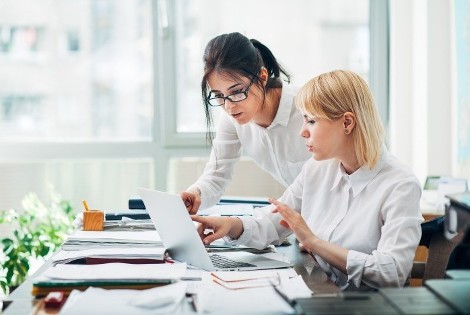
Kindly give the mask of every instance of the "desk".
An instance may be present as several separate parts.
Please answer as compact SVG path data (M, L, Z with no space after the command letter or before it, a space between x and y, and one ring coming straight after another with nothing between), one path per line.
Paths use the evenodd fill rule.
M339 292L337 286L329 280L324 272L320 268L313 258L308 254L299 252L298 243L292 235L289 239L293 245L287 246L281 246L277 247L277 251L286 255L294 264L294 268L298 274L300 274L309 288L318 294L330 294ZM32 284L34 278L40 274L52 264L48 261L33 275L30 277L7 298L12 301L12 302L4 312L5 315L20 314L31 314L32 309L41 301L31 296ZM188 306L185 306L184 312L189 314L194 313L188 302Z

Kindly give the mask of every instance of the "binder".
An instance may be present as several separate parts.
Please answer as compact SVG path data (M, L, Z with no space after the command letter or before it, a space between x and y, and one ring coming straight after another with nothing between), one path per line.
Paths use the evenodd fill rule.
M173 279L154 279L114 280L95 280L91 281L85 280L81 281L71 280L52 280L49 279L45 280L37 280L33 282L32 295L36 297L41 297L46 296L49 292L58 291L62 291L68 296L72 290L77 290L84 291L90 286L103 288L104 289L134 289L143 290L165 285L175 282Z
M145 205L141 198L139 197L133 197L131 198L130 198L128 203L129 209L141 209L146 210Z
M259 198L251 197L247 198L241 197L224 197L220 199L219 204L250 204L256 207L261 207L271 204L264 198ZM133 197L129 199L129 209L138 210L142 210L146 209L144 203L141 198L137 197Z
M105 215L105 219L106 221L110 221L121 220L123 216L124 217L127 217L136 220L148 220L151 218L150 217L145 209L128 209L130 210L116 211L109 211L111 210L106 211Z

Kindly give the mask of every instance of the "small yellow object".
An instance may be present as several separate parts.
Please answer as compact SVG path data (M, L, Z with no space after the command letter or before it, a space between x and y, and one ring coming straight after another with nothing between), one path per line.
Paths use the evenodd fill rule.
M84 206L86 211L89 211L89 208L87 203L86 200L83 200L83 204Z

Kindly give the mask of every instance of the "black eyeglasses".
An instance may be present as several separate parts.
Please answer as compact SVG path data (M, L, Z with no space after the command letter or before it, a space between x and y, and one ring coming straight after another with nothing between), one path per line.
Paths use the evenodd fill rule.
M250 83L244 91L237 92L229 95L227 96L222 96L210 97L206 100L210 106L216 107L224 105L226 99L232 102L239 102L244 100L248 97L248 93L256 77L254 77L251 81Z

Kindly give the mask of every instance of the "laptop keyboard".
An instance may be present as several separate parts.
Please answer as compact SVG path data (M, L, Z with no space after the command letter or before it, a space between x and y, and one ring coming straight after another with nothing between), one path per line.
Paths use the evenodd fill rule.
M231 269L231 268L252 267L256 267L255 265L248 263L232 260L224 256L222 256L217 254L213 254L209 256L213 264L216 268Z

